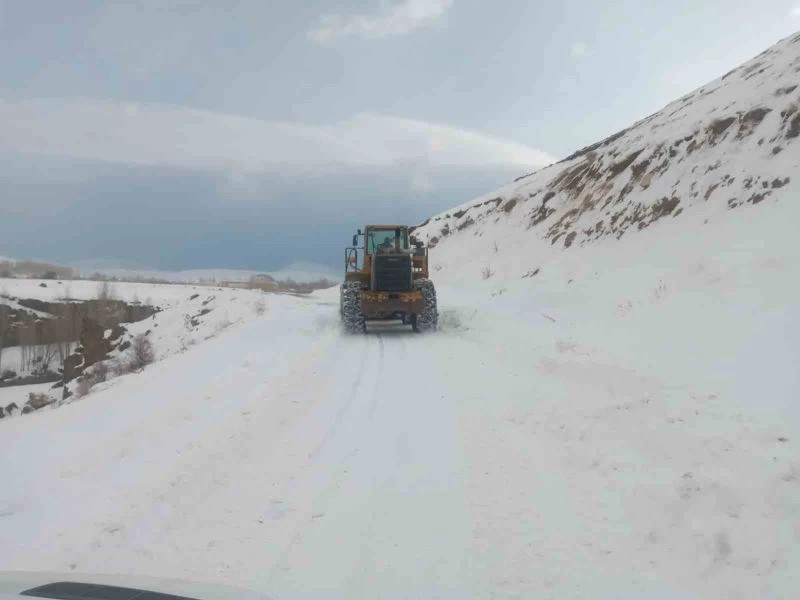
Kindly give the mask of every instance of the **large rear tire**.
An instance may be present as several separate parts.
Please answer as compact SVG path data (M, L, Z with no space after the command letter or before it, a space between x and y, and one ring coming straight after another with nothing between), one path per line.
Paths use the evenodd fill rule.
M438 312L436 292L433 282L427 279L419 279L414 282L414 288L422 292L424 303L424 307L422 313L418 314L414 323L414 330L419 332L436 331L438 324Z
M341 290L340 305L340 312L343 325L345 329L348 333L364 333L366 329L365 320L361 307L361 284L357 282L345 282L342 286Z

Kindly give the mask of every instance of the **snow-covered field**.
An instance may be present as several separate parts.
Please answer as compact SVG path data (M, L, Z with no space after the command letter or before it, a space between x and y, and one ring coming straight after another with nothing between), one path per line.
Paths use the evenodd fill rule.
M6 568L136 573L235 584L266 591L278 598L426 597L689 598L789 598L800 585L800 484L798 391L800 255L789 234L798 210L789 204L737 213L675 241L678 231L667 227L569 252L533 278L440 285L441 331L417 336L403 329L376 327L368 337L342 335L338 323L336 289L301 298L268 295L265 315L227 328L218 336L66 406L0 422L0 467L10 485L0 487L0 561Z
M202 293L210 289L217 290L221 288L195 285L177 285L122 282L111 282L107 283L87 280L66 280L62 281L31 279L8 279L0 278L0 294L17 298L30 298L47 301L88 300L97 298L105 288L111 297L129 302L138 302L165 307L173 306L184 301L190 296L196 293ZM222 293L229 294L237 294L236 290L226 289ZM5 304L8 300L0 300Z
M138 278L153 279L183 283L195 283L205 281L247 281L251 276L259 274L266 274L271 276L277 281L291 280L300 283L308 283L326 279L332 280L339 276L338 272L328 266L305 262L298 262L287 265L280 269L273 271L258 271L235 269L194 269L178 271L168 271L156 269L138 269L107 267L88 267L83 264L76 265L76 270L84 276L89 276L95 272L100 272L108 276L120 278Z

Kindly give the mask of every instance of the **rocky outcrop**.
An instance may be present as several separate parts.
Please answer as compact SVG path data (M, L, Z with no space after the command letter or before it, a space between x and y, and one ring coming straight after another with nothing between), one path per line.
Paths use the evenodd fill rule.
M52 343L69 339L75 340L83 320L88 318L97 323L106 330L120 324L142 321L159 311L158 307L115 300L97 300L52 302L35 299L17 298L8 297L18 308L12 308L0 301L0 311L2 318L10 324L3 340L6 347L19 345L27 339L36 339L38 343Z
M108 358L108 354L117 348L127 330L122 325L116 325L109 330L104 329L100 324L91 319L85 318L82 322L79 340L80 344L73 353L66 357L62 371L62 378L64 383L68 383L80 375L89 367Z
M0 418L10 417L19 414L28 414L54 404L57 400L53 397L43 393L29 393L27 402L20 409L18 405L13 402L4 407L0 406Z

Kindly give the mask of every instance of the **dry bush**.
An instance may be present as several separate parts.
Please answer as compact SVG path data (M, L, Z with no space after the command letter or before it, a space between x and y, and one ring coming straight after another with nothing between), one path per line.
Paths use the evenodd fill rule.
M112 366L113 376L121 376L129 374L134 371L131 364L130 360L123 360L121 359L117 361L113 361Z
M10 325L8 313L4 310L0 310L0 367L2 366L2 354L4 346L5 338L10 328ZM3 371L0 368L0 373Z
M490 278L494 275L494 271L488 266L486 266L481 270L481 275L483 280L486 280Z
M107 281L102 281L98 286L97 296L97 300L105 301L116 300L116 295L114 287Z
M86 370L78 380L74 394L79 398L87 395L95 385L106 381L122 374L119 364L116 361L110 360L99 362L92 366L91 370Z
M138 370L152 363L155 359L155 355L153 346L150 340L144 334L139 334L133 338L131 343L129 364L132 370Z
M93 379L86 375L83 375L78 381L74 393L77 398L83 397L89 394L94 384Z
M102 361L95 364L92 368L90 377L97 383L106 382L113 374L113 369L109 361Z
M234 324L226 317L221 320L215 324L214 329L214 334L218 334Z
M256 315L260 316L265 314L267 308L266 303L263 297L257 300L254 304L254 311Z

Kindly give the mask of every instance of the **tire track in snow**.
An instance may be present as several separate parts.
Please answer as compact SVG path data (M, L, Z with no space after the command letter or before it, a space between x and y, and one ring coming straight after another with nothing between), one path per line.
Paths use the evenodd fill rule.
M374 408L378 384L383 369L384 347L382 338L378 335L378 356L372 368L369 361L371 342L364 338L358 340L363 342L360 362L353 381L349 388L343 403L337 412L333 421L320 442L308 456L309 461L306 466L293 480L296 484L290 486L284 495L288 496L297 485L306 478L312 478L311 471L317 466L326 449L338 435L347 415L352 413L357 400L364 399L365 389L369 389L368 404ZM288 563L294 550L303 540L310 523L325 514L326 506L337 497L344 480L336 469L331 469L331 473L326 477L326 481L318 491L312 493L313 497L309 503L309 507L295 522L290 539L269 571L267 581L272 582L281 570L289 570ZM359 454L359 448L355 447L344 456L342 463L347 464ZM364 377L369 373L372 385Z
M369 515L364 528L360 535L361 543L352 570L345 587L350 593L351 597L372 598L370 590L375 588L375 581L377 573L377 565L376 556L379 504L379 494L381 486L385 481L386 477L381 478L375 469L370 473L369 496L367 514ZM378 391L380 376L375 382L369 413L370 426L374 432L374 424L376 413L381 406ZM378 333L379 347L379 374L382 374L385 356L385 347L383 334ZM402 347L404 356L406 347L403 340ZM369 451L375 452L374 445Z
M465 590L459 586L460 557L470 530L465 516L458 506L464 496L460 486L461 454L454 422L454 402L448 393L449 383L430 361L429 348L434 340L398 331L386 331L386 360L396 368L386 372L381 383L386 393L374 419L369 425L369 455L360 457L356 466L370 475L370 486L362 495L360 527L353 531L358 547L345 585L346 597L374 597L376 590L383 590L381 597L464 597Z
M331 426L327 431L320 443L315 447L309 455L309 459L313 462L317 460L326 446L337 432L345 416L351 409L361 387L365 370L365 365L367 361L368 351L362 352L360 363L356 373L356 377L350 387L345 401L340 408Z
M383 336L378 332L377 337L379 345L377 376L373 387L372 396L369 414L371 420L373 419L378 406L378 383L383 372L384 358L385 350Z

